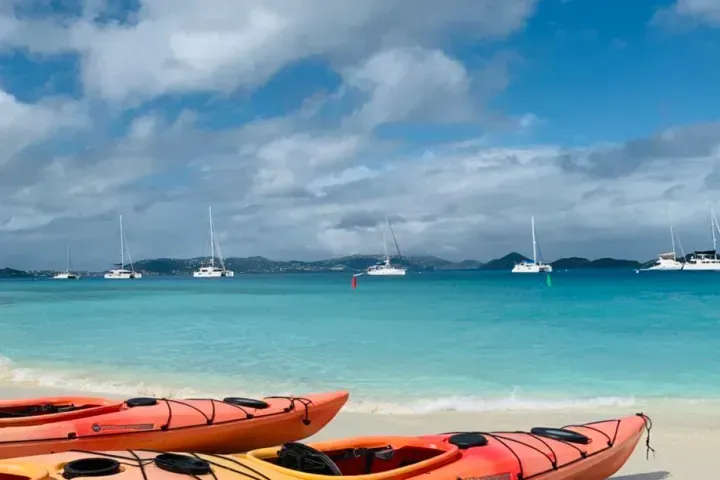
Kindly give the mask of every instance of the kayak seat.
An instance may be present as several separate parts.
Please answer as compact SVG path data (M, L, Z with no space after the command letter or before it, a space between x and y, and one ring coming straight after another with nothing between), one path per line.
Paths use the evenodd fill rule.
M351 448L321 452L304 444L294 443L288 443L283 445L275 462L281 467L309 474L335 476L350 476L376 474L389 471L408 466L427 460L443 453L436 449L418 446L405 446L395 449L390 445L372 448Z

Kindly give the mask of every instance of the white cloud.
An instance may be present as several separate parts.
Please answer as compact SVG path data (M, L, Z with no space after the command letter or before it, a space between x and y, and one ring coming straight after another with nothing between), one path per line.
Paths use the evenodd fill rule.
M535 0L464 0L443 4L428 0L418 0L408 7L408 3L400 0L368 0L361 2L346 0L171 0L143 0L135 22L120 25L93 23L91 14L98 13L93 9L87 10L85 17L50 25L49 20L20 21L7 14L0 17L0 46L27 46L32 50L46 53L76 51L83 56L83 77L87 90L109 99L120 101L132 97L148 98L166 93L179 93L197 91L230 91L240 87L251 88L261 84L286 64L313 55L330 55L342 64L349 59L363 57L380 48L411 44L432 46L441 34L451 28L464 28L464 33L474 38L501 37L521 28L534 9Z
M675 6L675 9L678 14L690 16L702 19L714 23L720 22L720 1L716 0L678 0Z
M38 104L28 104L20 102L12 95L0 89L0 166L9 161L18 153L32 144L45 140L66 129L80 128L87 125L87 119L81 110L74 104L63 101L50 99Z
M260 194L267 194L290 193L299 189L304 189L313 180L313 176L340 162L353 158L361 145L361 139L354 136L326 137L312 137L306 134L295 134L290 136L276 139L267 144L263 145L255 151L245 152L260 162L260 167L254 178L252 192Z
M348 120L351 124L358 123L363 127L371 129L380 124L408 120L443 122L448 121L468 121L475 117L469 94L470 80L462 63L448 58L441 50L424 50L416 47L385 50L378 52L357 67L348 68L344 74L347 85L361 90L369 94L369 101Z
M707 23L713 25L720 25L720 0L677 0L672 6L659 10L657 14L653 17L653 23L675 27L681 26L683 20Z

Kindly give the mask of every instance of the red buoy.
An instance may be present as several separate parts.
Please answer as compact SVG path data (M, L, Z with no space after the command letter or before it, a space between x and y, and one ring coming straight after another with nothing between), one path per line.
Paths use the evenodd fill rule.
M357 285L357 277L354 277L353 275L351 283L353 289L356 289Z

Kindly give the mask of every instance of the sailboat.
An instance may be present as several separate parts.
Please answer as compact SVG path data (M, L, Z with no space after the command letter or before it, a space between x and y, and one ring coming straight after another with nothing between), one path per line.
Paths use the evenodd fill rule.
M711 230L713 246L713 250L708 250L694 251L690 256L684 266L684 270L689 271L720 271L720 259L717 254L717 241L716 230L720 233L720 226L719 226L713 209L710 209Z
M673 228L672 220L670 224L670 229L672 248L672 252L659 254L657 259L654 264L647 268L638 270L639 271L674 271L683 270L685 264L677 260L675 238L676 235ZM680 243L680 248L682 252L682 246ZM678 244L680 240L678 236Z
M71 272L70 252L69 247L66 247L67 268L64 272L60 272L51 278L53 279L79 279L79 275L75 274Z
M534 216L531 218L533 250L533 261L531 262L525 260L515 264L512 270L512 273L536 273L545 272L547 273L552 272L552 265L542 263L537 261L538 245L536 238Z
M105 279L138 279L142 278L142 274L136 271L135 273L128 248L128 257L130 269L129 270L125 268L125 257L126 241L123 228L122 214L119 216L120 234L120 244L121 262L115 265L120 268L110 269L104 276Z
M209 265L202 266L197 270L193 272L193 277L198 278L209 278L230 277L234 277L234 272L226 268L220 249L219 243L215 234L211 207L208 207L210 236L211 255L210 256ZM215 253L216 249L219 259L220 267L215 267Z
M406 275L406 268L398 266L393 266L388 252L385 230L383 228L383 240L385 255L385 262L370 266L365 273L370 276L402 276ZM386 217L386 221L392 235L399 256L402 258L395 236L394 232L387 216Z

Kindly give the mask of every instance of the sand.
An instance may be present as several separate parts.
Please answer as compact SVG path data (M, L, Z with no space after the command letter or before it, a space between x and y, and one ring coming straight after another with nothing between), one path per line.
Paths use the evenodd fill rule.
M720 463L720 409L717 404L695 404L659 403L642 409L653 421L651 436L651 446L657 451L647 459L644 436L627 464L612 478L616 480L707 479L713 478L712 468ZM418 415L399 415L341 412L335 420L308 441L354 436L385 434L400 435L411 435L463 430L504 430L527 429L534 426L556 426L619 417L636 413L636 409L618 408L605 408L592 410L575 409L563 412L551 411L520 411L469 413L452 412ZM70 392L54 389L0 385L0 398L15 398L71 394L92 395L87 392Z

